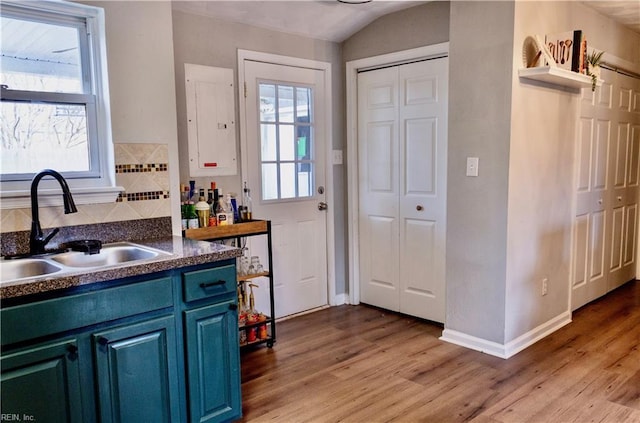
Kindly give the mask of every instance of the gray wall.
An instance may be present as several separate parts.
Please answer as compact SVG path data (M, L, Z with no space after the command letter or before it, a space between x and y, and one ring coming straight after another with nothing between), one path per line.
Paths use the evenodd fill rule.
M450 39L450 70L447 224L447 255L446 328L502 344L504 340L507 218L511 105L511 70L513 47L514 4L510 2L456 2L451 2ZM466 160L468 156L480 158L478 177L465 177Z
M441 43L449 40L449 1L436 1L406 9L384 16L376 20L343 42L343 58L345 63L350 61L383 54Z
M506 286L505 343L509 343L559 317L571 314L570 300L572 245L572 230L576 201L574 176L578 122L582 100L581 94L552 87L533 84L514 75L512 79L512 108L509 162L509 189ZM602 15L580 2L527 2L515 3L512 69L514 73L523 66L520 50L525 38L532 34L558 33L571 28L583 29L590 46L636 64L640 63L640 35ZM543 296L541 290L542 278L548 279L548 294Z
M343 133L344 109L343 85L344 73L341 61L342 53L340 44L321 40L317 40L237 23L223 21L214 18L195 15L173 10L173 40L175 56L175 77L180 165L180 181L188 181L188 147L186 119L186 104L184 74L184 63L233 69L237 84L237 50L242 49L328 62L332 64L332 113L333 127L329 149L344 149ZM336 294L344 293L346 289L346 232L345 228L346 210L345 204L346 190L344 166L334 166L334 193L337 204L330 206L334 213L335 227L335 240ZM241 192L241 175L233 176L205 178L196 178L196 186L209 186L210 180L215 180L223 191ZM236 92L236 121L239 121L238 100ZM240 141L238 132L237 145L240 164Z

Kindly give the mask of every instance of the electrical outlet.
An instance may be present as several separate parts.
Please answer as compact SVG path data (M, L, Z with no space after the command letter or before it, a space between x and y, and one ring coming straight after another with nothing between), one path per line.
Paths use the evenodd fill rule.
M479 174L478 168L479 166L479 158L477 157L467 157L466 170L466 176L473 177L477 177Z
M542 279L541 292L542 296L543 296L547 295L548 291L548 278L544 278Z

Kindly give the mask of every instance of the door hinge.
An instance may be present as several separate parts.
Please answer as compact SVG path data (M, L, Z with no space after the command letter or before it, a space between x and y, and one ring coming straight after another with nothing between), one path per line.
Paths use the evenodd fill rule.
M244 97L247 98L247 85L245 81L244 84Z

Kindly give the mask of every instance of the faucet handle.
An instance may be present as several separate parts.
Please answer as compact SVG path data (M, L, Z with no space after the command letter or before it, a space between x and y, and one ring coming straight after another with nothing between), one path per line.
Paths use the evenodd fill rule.
M58 233L60 229L58 228L54 228L44 239L42 244L43 246L45 245Z

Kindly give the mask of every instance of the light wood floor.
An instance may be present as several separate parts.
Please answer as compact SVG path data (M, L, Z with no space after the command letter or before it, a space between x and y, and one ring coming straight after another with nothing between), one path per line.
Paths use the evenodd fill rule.
M282 322L278 327L278 339L272 351L265 347L242 353L243 421L300 422L453 422L470 421L484 423L511 422L640 422L640 282L631 282L601 299L575 312L572 323L506 361L440 341L441 328L420 320L365 306L346 306L334 307Z

